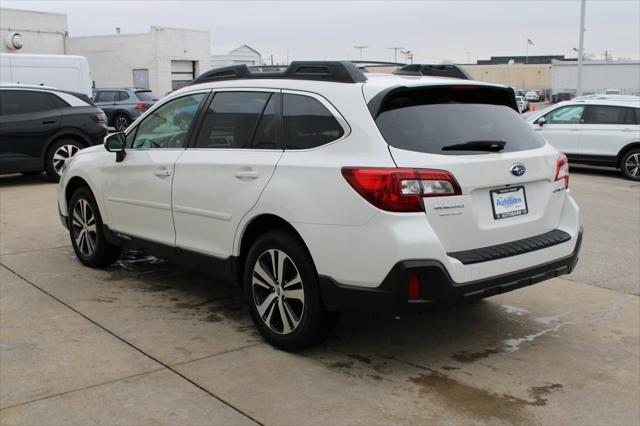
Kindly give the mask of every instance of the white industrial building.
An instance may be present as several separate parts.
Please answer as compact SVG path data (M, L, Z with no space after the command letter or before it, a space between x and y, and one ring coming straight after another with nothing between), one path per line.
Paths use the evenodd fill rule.
M209 32L193 30L152 26L149 32L140 34L121 34L81 37L68 37L67 16L63 14L0 8L1 53L64 54L85 56L88 60L92 78L96 88L105 87L132 86L150 88L159 96L163 96L168 92L181 87L200 73L210 69L211 61Z
M629 95L640 93L640 61L586 61L583 64L582 93L603 93L608 89L619 89L621 93ZM577 86L577 62L557 61L552 61L551 70L551 85L553 94L564 92L575 94Z
M65 54L65 41L67 37L67 16L63 14L29 11L4 8L0 8L0 53L60 54Z
M150 32L139 34L119 34L104 36L72 37L67 39L67 53L86 57L89 62L93 79L97 87L113 87L130 86L150 88L160 97L183 86L200 73L209 69L210 53L210 43L209 32L152 26Z
M262 65L262 58L260 53L247 45L243 45L225 54L211 56L211 67L214 68L224 66L245 64L249 66L255 66Z

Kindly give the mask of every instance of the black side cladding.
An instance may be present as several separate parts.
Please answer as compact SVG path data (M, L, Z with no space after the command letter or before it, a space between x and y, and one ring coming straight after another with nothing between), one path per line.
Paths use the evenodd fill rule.
M240 79L285 79L308 80L348 83L366 82L367 78L353 63L344 61L294 61L283 71L256 72L251 69L259 69L263 68L268 69L267 67L253 67L251 68L246 65L238 65L218 68L205 72L192 81L189 85L218 81Z

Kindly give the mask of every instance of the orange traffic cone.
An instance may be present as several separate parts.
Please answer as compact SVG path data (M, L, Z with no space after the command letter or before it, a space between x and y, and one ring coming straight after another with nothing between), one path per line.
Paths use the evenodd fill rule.
M530 111L532 112L536 112L537 110L536 104L534 103L532 103L531 106Z

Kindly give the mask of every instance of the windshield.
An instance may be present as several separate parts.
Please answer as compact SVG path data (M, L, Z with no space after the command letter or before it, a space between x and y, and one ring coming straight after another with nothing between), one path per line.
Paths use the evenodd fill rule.
M528 124L509 106L471 103L447 103L441 104L414 105L387 110L381 113L375 121L387 143L396 148L425 153L454 155L467 154L485 154L489 152L513 152L538 148L544 146L544 140L536 134ZM499 150L495 148L496 144L501 145Z

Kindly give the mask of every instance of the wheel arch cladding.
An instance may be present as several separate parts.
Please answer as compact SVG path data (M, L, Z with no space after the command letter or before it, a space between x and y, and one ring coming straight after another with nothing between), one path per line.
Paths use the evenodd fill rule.
M65 189L65 202L68 209L71 198L78 189L82 187L86 187L92 194L95 199L95 195L88 182L81 177L75 176L69 180Z
M623 147L618 154L617 159L617 165L620 166L620 164L624 156L630 151L636 149L640 149L640 141L636 141L638 142L633 142Z
M242 281L244 272L244 263L251 247L256 240L262 235L271 231L280 231L288 233L298 240L304 248L306 253L310 257L315 270L315 263L308 247L299 233L290 223L278 216L271 214L262 214L252 219L245 227L240 240L240 246L238 262L238 276Z

